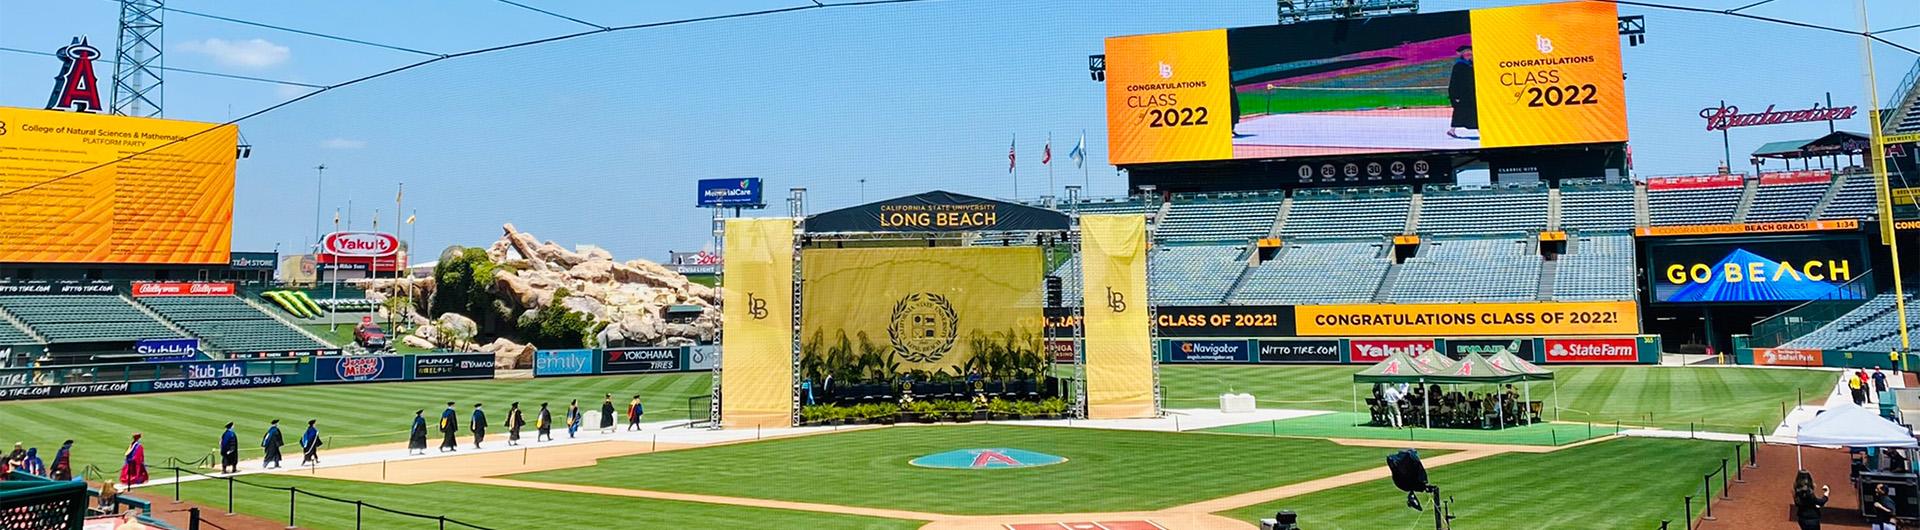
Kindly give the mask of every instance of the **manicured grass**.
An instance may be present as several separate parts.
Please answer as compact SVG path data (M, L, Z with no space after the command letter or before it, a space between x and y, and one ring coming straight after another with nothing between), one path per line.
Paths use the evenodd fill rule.
M1494 430L1426 428L1396 429L1363 425L1370 419L1366 413L1337 412L1294 419L1233 425L1204 430L1210 432L1272 436L1408 440L1527 445L1556 445L1572 443L1595 437L1611 435L1615 432L1612 424L1588 425L1545 423Z
M1271 114L1381 109L1420 108L1447 108L1449 103L1444 89L1369 90L1363 91L1315 90L1283 87L1270 90L1237 93L1242 114Z
M1628 438L1542 454L1506 454L1429 469L1430 482L1441 487L1443 495L1453 497L1456 528L1658 528L1660 520L1680 517L1683 498L1701 487L1701 476L1733 454L1728 444L1680 440ZM1405 495L1385 479L1290 498L1220 514L1252 522L1284 508L1298 512L1300 527L1316 530L1348 530L1431 527L1431 512L1416 512L1404 506Z
M258 441L271 419L280 418L288 440L297 440L307 418L318 419L323 434L331 437L328 449L404 441L415 410L426 409L429 423L435 422L446 401L457 401L463 425L474 402L484 402L493 422L501 422L510 402L519 401L531 415L543 400L550 403L557 422L569 399L579 399L583 411L597 410L603 394L612 393L622 411L629 396L641 394L649 422L686 418L686 398L710 392L710 373L505 380L313 385L290 387L0 403L0 426L6 426L7 442L20 441L39 450L48 461L63 439L75 439L75 473L92 463L114 473L133 431L143 432L149 466L165 465L164 456L193 460L211 453L225 422L235 421L244 457L258 457Z
M645 528L726 529L765 525L772 528L915 529L925 522L784 510L634 498L444 482L415 485L389 485L284 476L248 476L242 480L279 487L289 487L340 499L365 501L385 508L433 516L444 515L456 520L498 530L538 530L608 528ZM302 529L355 530L355 505L330 502L302 494L294 506L295 523ZM240 512L280 522L287 521L288 492L236 485L234 491L235 508ZM360 510L360 528L386 530L438 530L438 520L397 516L370 507ZM227 499L226 482L218 480L188 482L182 486L182 497L211 508L225 510ZM144 493L163 505L172 490L157 487ZM467 529L450 523L446 529Z
M1383 465L1387 449L1346 447L1315 440L992 425L910 426L615 458L591 467L533 473L515 477L529 480L965 514L1037 513L1068 511L1116 511L1157 509ZM1066 457L1065 463L1033 468L980 470L930 469L908 465L908 460L929 454L973 448L1015 448Z
M1808 400L1824 396L1838 379L1838 372L1811 370L1752 368L1622 366L1549 366L1557 375L1561 421L1623 424L1737 433L1752 433L1757 428L1770 432L1779 421L1783 402L1791 406L1799 388ZM1352 375L1360 366L1162 366L1161 377L1169 408L1209 408L1218 406L1218 395L1230 390L1256 395L1260 407L1344 411L1354 410ZM1534 384L1532 398L1547 405L1549 418L1555 402L1553 386L1544 382ZM1361 386L1362 398L1371 390Z

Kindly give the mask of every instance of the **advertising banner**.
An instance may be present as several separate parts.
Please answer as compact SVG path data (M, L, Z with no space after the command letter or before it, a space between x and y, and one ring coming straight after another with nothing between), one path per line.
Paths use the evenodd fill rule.
M0 107L0 191L0 235L0 262L54 263L228 264L233 216L237 126L148 118Z
M230 252L229 268L235 270L248 270L271 271L277 268L279 261L278 253L273 252Z
M1744 186L1745 174L1741 173L1729 174L1690 175L1651 177L1647 179L1647 191L1665 191L1695 189L1706 189L1736 187Z
M1163 340L1165 347L1164 359L1170 363L1249 363L1251 358L1249 343L1245 340Z
M759 207L764 205L762 193L762 179L755 177L750 178L708 179L700 179L697 184L698 197L697 207Z
M1076 341L1072 339L1050 339L1044 342L1048 355L1055 363L1071 363L1075 361L1077 353Z
M1339 340L1287 340L1263 339L1254 341L1258 362L1265 363L1337 363L1341 361Z
M260 359L327 356L338 356L341 352L337 350L292 350L290 351L257 351L229 352L224 354L228 359Z
M1530 338L1514 338L1510 339L1445 339L1443 352L1453 359L1460 359L1471 353L1477 353L1486 357L1490 357L1504 350L1525 360L1532 361L1537 361L1534 350L1534 340Z
M684 370L691 371L710 371L717 365L720 354L720 346L712 345L699 345L686 348L686 359L682 364Z
M420 354L414 355L413 379L418 380L447 379L481 379L495 377L495 359L493 354L482 354Z
M401 356L386 356L350 356L318 357L314 358L315 382L327 383L332 382L353 382L394 381L403 380L406 375L405 358Z
M1543 361L1547 363L1636 363L1639 359L1636 340L1631 338L1549 338L1544 340L1545 351Z
M1349 341L1349 351L1347 363L1376 363L1385 359L1395 352L1411 355L1417 355L1434 346L1434 341L1430 339L1354 339Z
M236 292L235 285L227 282L132 282L131 297L156 297L161 296L174 297L189 296L204 297L219 296L233 296Z
M14 400L115 395L131 393L134 389L130 382L105 382L96 383L0 388L0 400Z
M833 249L803 250L803 355L814 360L825 356L830 346L846 339L856 346L863 335L894 357L900 371L949 372L966 365L986 344L1014 341L1025 351L1039 352L1044 318L1042 287L1038 280L1044 273L1043 255L1038 247L984 247Z
M1303 305L1294 307L1296 332L1300 336L1352 337L1357 336L1537 336L1541 334L1580 335L1631 335L1639 333L1638 305L1631 301L1603 301L1599 302L1528 302L1512 303Z
M680 347L646 347L644 348L625 348L604 350L604 361L601 372L605 374L626 373L659 373L680 371Z
M995 230L1006 231L1018 230L1047 231L1068 229L1069 220L1066 214L1056 210L942 191L931 191L918 194L879 201L816 214L807 219L807 232L938 232Z
M1780 366L1820 367L1824 365L1823 355L1825 350L1816 349L1769 348L1755 348L1753 357L1756 365Z
M1705 235L1826 231L1856 231L1861 226L1860 219L1838 219L1836 220L1809 220L1703 225L1650 226L1637 228L1636 233L1641 236L1663 237L1668 236Z
M146 357L145 362L186 361L195 359L202 350L199 339L195 338L164 338L162 339L142 339L135 343L134 352Z
M1289 337L1294 335L1293 306L1223 306L1160 306L1156 308L1156 320L1159 335L1163 337Z
M537 350L534 356L534 376L539 377L577 375L590 375L594 373L595 350L587 349L568 349L564 350Z
M723 427L791 426L794 407L792 363L795 319L793 301L795 220L790 218L745 219L727 219L724 226L724 273L727 285L723 292L723 333L722 382L725 399L721 401Z
M1789 236L1652 241L1647 247L1648 275L1652 301L1667 303L1710 303L1793 302L1820 299L1857 299L1873 291L1869 285L1862 289L1841 289L1840 286L1866 274L1870 267L1866 260L1864 239L1857 235Z
M110 282L0 282L0 295L11 296L58 295L110 294L116 293L115 286Z
M321 255L342 258L354 257L361 258L374 258L394 255L399 249L399 239L390 233L366 231L343 231L330 233L324 236Z
M1233 159L1313 157L1381 153L1622 142L1627 140L1624 88L1615 6L1605 2L1560 3L1368 18L1364 23L1342 20L1108 38L1105 51L1110 162L1117 165Z
M1081 215L1082 239L1081 266L1085 303L1084 314L1087 415L1093 419L1150 417L1158 411L1154 396L1155 379L1147 302L1147 234L1144 214L1112 215Z
M170 391L245 388L287 384L287 378L283 375L270 375L248 376L247 371L247 363L242 361L193 363L182 365L183 372L180 378L156 380L151 384L152 391Z
M1759 184L1768 186L1775 185L1820 184L1829 184L1832 180L1831 170L1819 169L1817 170L1800 170L1765 172L1759 173Z

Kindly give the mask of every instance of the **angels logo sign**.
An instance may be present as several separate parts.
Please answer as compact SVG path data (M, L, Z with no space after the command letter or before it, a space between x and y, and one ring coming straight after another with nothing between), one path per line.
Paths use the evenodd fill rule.
M61 72L55 77L56 83L46 108L52 110L93 113L103 113L93 62L102 53L90 45L85 37L75 37L69 45L61 48L54 54L64 63Z

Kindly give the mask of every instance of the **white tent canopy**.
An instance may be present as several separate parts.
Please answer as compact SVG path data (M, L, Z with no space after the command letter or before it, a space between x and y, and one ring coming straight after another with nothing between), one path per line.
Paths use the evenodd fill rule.
M1799 445L1845 446L1850 447L1902 447L1911 448L1920 446L1909 429L1886 419L1872 411L1850 403L1842 403L1831 407L1815 418L1802 423L1798 426L1797 437Z

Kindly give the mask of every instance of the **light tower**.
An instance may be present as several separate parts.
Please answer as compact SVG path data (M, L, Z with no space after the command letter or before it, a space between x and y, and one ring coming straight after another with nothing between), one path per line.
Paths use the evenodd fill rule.
M163 37L162 12L164 0L121 0L121 13L113 79L112 114L155 118L163 115Z

